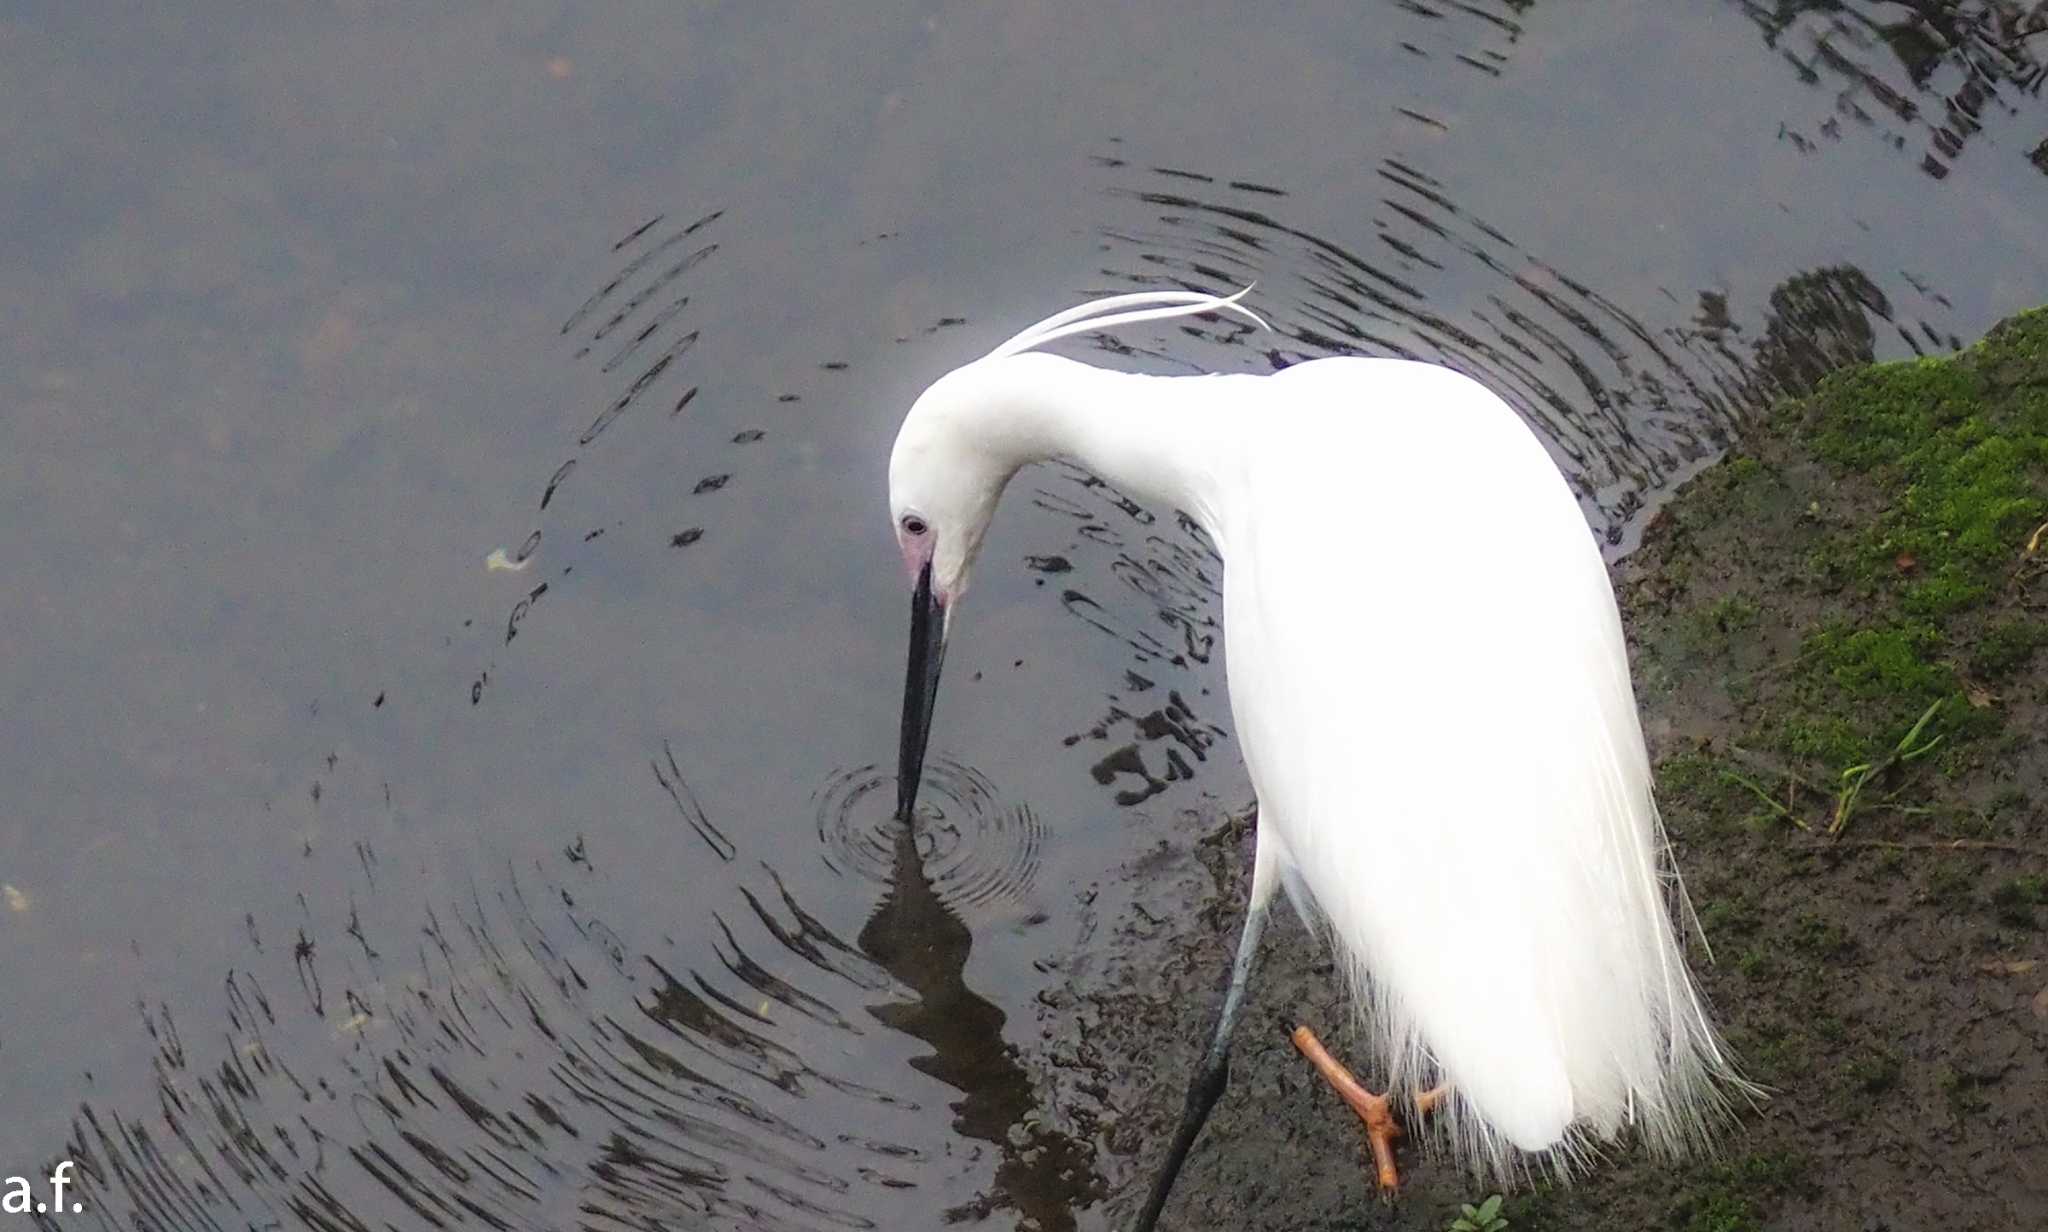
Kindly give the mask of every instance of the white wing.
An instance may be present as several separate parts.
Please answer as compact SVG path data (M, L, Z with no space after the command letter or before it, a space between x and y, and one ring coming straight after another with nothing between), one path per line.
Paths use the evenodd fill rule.
M1225 567L1227 657L1232 705L1265 825L1273 826L1347 965L1397 1094L1442 1077L1454 1088L1449 1134L1462 1159L1483 1169L1506 1169L1512 1144L1568 1167L1576 1150L1634 1120L1654 1146L1674 1154L1697 1143L1732 1078L1685 970L1670 915L1679 893L1659 828L1620 626L1603 560L1556 465L1509 407L1476 383L1441 368L1384 359L1306 363L1261 382L1263 405L1245 407L1245 470L1220 509Z

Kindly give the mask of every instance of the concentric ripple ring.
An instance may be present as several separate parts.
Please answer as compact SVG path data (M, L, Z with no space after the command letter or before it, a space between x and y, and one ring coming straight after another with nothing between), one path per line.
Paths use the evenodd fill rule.
M923 871L941 901L963 915L1001 915L1024 900L1038 870L1044 825L1027 805L1004 808L992 783L977 770L942 758L927 765L913 835ZM895 775L873 764L835 772L816 796L818 832L825 864L836 872L887 886L893 881L897 846L904 825L893 817Z

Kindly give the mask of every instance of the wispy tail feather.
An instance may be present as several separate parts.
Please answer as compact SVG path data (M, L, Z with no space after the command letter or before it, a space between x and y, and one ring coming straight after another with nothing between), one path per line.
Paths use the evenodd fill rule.
M1762 1093L1736 1073L1687 971L1673 917L1692 926L1692 915L1647 791L1635 820L1614 850L1573 870L1566 880L1628 890L1612 906L1560 931L1576 936L1616 927L1637 958L1605 988L1569 978L1537 984L1526 1000L1508 988L1491 988L1476 998L1489 1018L1461 1023L1475 1031L1511 1034L1514 1043L1498 1051L1483 1040L1480 1065L1461 1065L1433 1043L1425 1018L1436 1018L1403 991L1418 981L1387 954L1346 940L1361 935L1361 921L1333 916L1322 895L1305 894L1319 928L1339 959L1373 1064L1399 1103L1444 1081L1452 1092L1426 1119L1426 1138L1464 1170L1491 1180L1570 1179L1598 1163L1611 1143L1631 1133L1657 1158L1676 1160L1707 1154L1738 1100L1754 1102ZM1473 980L1487 981L1504 973L1482 959L1470 971ZM1521 932L1529 921L1511 917L1498 921L1503 932ZM1289 883L1316 881L1294 868L1284 868ZM1476 1071L1492 1068L1494 1081Z

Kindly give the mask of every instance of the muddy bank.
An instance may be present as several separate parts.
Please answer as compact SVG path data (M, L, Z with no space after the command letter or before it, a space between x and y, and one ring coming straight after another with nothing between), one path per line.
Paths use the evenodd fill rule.
M1702 982L1747 1073L1776 1094L1726 1135L1720 1159L1674 1171L1625 1153L1577 1186L1512 1194L1504 1210L1514 1228L1843 1229L2048 1227L2048 756L2042 742L2048 686L2048 309L2010 319L1960 357L1847 369L1780 407L1661 513L1617 578L1667 820L1713 956ZM1056 1107L1099 1145L1113 1227L1130 1217L1170 1127L1219 987L1241 911L1248 838L1242 821L1161 818L1157 856L1125 871L1139 897L1040 1017ZM1409 1149L1400 1199L1386 1204L1369 1185L1358 1126L1287 1044L1286 1028L1305 1020L1347 1045L1330 966L1285 910L1276 912L1227 1093L1168 1207L1166 1227L1248 1229L1442 1229L1483 1192Z

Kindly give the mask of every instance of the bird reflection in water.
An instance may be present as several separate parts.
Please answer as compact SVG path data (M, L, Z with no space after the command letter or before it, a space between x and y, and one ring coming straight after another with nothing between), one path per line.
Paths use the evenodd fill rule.
M945 1213L949 1222L982 1218L998 1207L1012 1209L1025 1218L1025 1226L1048 1232L1075 1228L1074 1208L1101 1198L1104 1185L1093 1169L1090 1148L1046 1124L1037 1113L1037 1094L1012 1045L1004 1041L1005 1012L967 986L963 977L973 940L969 928L939 894L920 853L916 823L894 823L892 874L887 890L856 939L860 950L918 996L873 1006L868 1011L882 1024L928 1044L933 1051L912 1061L913 1067L963 1093L952 1106L955 1131L964 1137L993 1144L1001 1154L990 1190L977 1201Z

